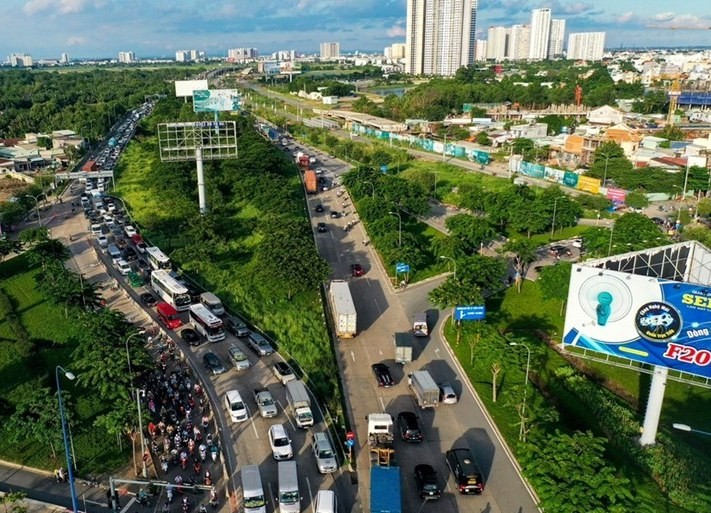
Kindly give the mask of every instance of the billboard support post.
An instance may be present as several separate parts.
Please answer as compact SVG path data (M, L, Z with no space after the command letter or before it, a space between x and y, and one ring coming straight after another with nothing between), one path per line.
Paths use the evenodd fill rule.
M202 153L201 148L197 147L195 150L196 167L197 175L197 181L199 201L199 209L201 214L203 215L207 213L205 181L204 175Z
M655 442L664 396L667 380L668 368L660 366L655 366L652 376L642 432L639 442L641 446L653 445Z

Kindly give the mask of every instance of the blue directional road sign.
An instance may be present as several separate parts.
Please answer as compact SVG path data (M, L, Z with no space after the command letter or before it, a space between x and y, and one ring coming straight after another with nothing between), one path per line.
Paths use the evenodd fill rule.
M346 440L345 443L345 445L352 448L355 444L355 441L353 440Z
M486 312L485 305L481 305L479 306L459 306L455 307L454 313L454 317L456 321L467 320L481 320L485 319Z
M402 263L396 263L396 273L406 273L410 272L410 267L408 264Z

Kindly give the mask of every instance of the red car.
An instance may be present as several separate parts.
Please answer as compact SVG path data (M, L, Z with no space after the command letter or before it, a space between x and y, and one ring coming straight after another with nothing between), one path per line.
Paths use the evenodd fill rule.
M353 277L359 277L364 275L365 274L365 270L361 265L356 263L351 265L351 272Z

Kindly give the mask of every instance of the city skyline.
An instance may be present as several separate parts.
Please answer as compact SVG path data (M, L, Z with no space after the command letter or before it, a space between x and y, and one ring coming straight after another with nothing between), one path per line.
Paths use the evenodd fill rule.
M254 2L218 0L182 0L173 3L133 0L4 0L0 8L0 16L12 22L13 30L5 30L0 36L0 55L7 56L14 53L29 53L34 59L59 58L65 52L73 59L116 58L119 51L133 51L138 59L153 57L174 58L176 51L191 47L205 52L209 56L226 56L229 48L256 47L262 55L290 48L305 53L318 53L321 41L339 41L342 53L358 50L382 52L383 47L404 41L406 33L406 0L291 0ZM607 32L606 48L701 46L711 46L711 30L667 30L648 26L711 28L711 14L700 16L694 13L708 13L706 0L686 0L678 10L670 10L668 3L660 0L635 1L633 5L606 0L596 2L553 0L535 2L517 2L510 0L480 1L477 14L477 38L485 38L489 25L529 23L532 9L551 8L554 17L566 20L566 32Z

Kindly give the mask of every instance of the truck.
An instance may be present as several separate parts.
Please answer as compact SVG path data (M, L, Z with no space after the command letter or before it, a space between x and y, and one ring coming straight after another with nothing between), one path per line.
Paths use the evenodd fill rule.
M394 447L393 422L392 416L387 413L374 413L367 416L368 424L368 439L370 454L371 473L370 486L370 513L402 513L400 468L396 464Z
M426 337L429 335L429 331L427 315L425 312L414 314L413 321L413 335L420 337Z
M291 409L296 422L297 426L304 429L314 425L314 418L311 409L311 403L309 394L303 381L299 380L293 380L286 383L286 393L287 401Z
M404 364L412 361L413 357L413 345L412 334L408 332L397 332L393 334L393 338L395 350L395 362L397 363Z
M296 157L296 164L306 169L309 165L309 159L308 155L300 151L298 151Z
M336 334L340 338L352 338L356 336L357 332L357 316L356 311L347 281L341 280L333 280L330 285L329 294Z
M254 390L254 398L261 416L265 418L269 418L277 416L278 412L274 399L270 391L265 388Z
M418 404L421 409L438 407L440 392L439 387L427 370L419 370L408 375L408 384Z
M304 181L306 192L310 194L315 194L318 190L317 178L316 173L312 170L307 170L304 174Z

